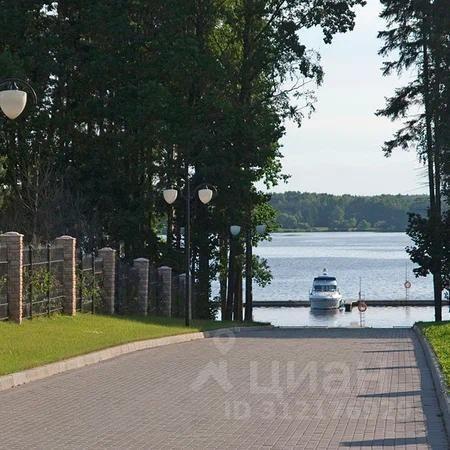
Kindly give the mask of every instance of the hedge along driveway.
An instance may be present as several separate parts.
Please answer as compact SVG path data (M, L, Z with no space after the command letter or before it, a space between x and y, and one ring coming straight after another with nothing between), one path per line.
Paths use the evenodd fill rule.
M84 314L80 314L74 317L58 315L26 321L20 325L10 322L0 322L0 375L16 372L121 344L140 340L157 338L200 331L205 331L235 325L230 322L194 321L191 327L185 327L183 319L175 319L135 316L111 316Z

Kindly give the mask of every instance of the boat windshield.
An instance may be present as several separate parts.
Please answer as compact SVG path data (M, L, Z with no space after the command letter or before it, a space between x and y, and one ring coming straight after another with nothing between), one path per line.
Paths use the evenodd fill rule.
M334 292L337 290L337 286L333 285L316 285L314 288L315 291L320 292Z

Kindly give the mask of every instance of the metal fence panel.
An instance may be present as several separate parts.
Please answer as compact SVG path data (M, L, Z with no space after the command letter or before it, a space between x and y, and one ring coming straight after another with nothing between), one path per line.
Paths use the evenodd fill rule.
M137 270L129 262L122 260L118 260L116 267L116 297L115 301L116 311L119 314L131 314L140 312L139 309L138 290L139 282L139 275Z
M23 269L24 291L23 316L27 318L57 312L62 312L64 300L63 272L64 268L64 258L63 249L49 245L33 247L31 245L23 249Z
M80 248L77 252L77 310L83 312L89 312L94 313L99 310L102 310L103 302L103 259L97 256L97 251L95 250L89 253L85 253Z

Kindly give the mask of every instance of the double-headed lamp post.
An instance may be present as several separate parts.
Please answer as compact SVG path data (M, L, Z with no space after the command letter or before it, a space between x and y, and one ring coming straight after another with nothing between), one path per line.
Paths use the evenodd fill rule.
M252 263L253 265L252 240L252 231L250 227L246 229L246 260L245 269L246 285L245 294L246 292L245 301L245 321L250 323L253 319L253 292L252 288L253 276ZM231 225L230 228L230 232L233 237L238 237L241 231L241 226L237 225ZM264 234L266 230L266 224L260 224L255 227L256 233L260 235Z
M185 244L185 271L186 275L185 284L185 322L186 326L190 326L192 316L191 301L191 248L190 250L191 244L190 240L191 238L191 223L191 200L195 199L195 194L197 194L200 201L206 205L211 201L214 191L206 184L198 185L192 192L192 198L189 178L186 181L185 197L186 215L185 234L184 238ZM175 189L164 189L163 194L164 200L170 205L174 203L178 196L178 191Z
M0 81L0 108L9 119L13 120L20 116L24 110L26 106L28 98L28 93L30 93L35 105L37 102L37 97L35 92L31 85L27 82L18 78L8 78ZM26 89L20 89L21 86Z

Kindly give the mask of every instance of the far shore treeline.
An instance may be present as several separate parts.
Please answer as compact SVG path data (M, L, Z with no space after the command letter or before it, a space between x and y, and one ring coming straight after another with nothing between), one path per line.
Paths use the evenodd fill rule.
M412 213L425 215L429 200L427 195L382 195L370 196L334 195L323 193L313 193L289 191L284 193L273 193L271 203L278 213L277 220L280 231L379 231L383 232L392 231L405 231L408 224L408 214Z

